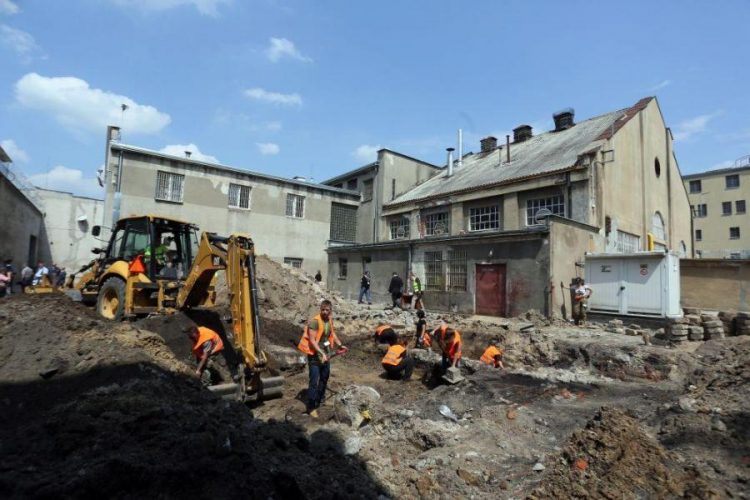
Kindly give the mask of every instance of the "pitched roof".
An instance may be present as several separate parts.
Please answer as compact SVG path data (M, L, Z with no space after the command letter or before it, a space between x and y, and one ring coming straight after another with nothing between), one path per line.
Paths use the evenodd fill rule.
M608 113L582 121L563 131L551 131L538 135L519 143L510 143L511 163L506 163L506 148L504 144L490 151L464 156L462 168L454 170L453 176L449 177L445 171L431 178L390 202L387 206L392 206L465 192L568 170L576 165L580 155L592 150L618 130L649 103L653 97L648 97L640 101L633 107Z

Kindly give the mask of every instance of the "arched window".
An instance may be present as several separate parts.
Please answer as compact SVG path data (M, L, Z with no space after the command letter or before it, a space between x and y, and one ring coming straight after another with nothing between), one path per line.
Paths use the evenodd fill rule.
M663 219L660 213L656 212L652 217L652 223L651 234L657 239L664 241L666 241L666 233Z

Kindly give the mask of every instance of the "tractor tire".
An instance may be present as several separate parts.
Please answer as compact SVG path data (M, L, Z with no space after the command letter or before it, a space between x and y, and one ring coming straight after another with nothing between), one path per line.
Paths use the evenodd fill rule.
M97 311L99 315L106 319L116 321L120 321L123 316L125 304L126 292L125 282L119 278L113 277L106 280L100 289L97 299Z

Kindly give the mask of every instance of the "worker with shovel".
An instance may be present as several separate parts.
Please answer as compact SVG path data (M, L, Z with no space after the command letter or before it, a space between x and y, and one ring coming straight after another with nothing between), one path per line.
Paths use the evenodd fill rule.
M210 379L205 381L203 375L210 361L214 359L223 348L223 342L220 336L210 328L191 326L188 331L188 335L193 343L193 352L198 363L195 374L199 376L205 385L210 385Z

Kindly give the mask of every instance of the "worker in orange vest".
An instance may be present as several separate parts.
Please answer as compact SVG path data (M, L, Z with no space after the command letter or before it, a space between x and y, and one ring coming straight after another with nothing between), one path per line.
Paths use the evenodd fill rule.
M345 349L335 332L334 325L331 318L332 304L330 300L323 300L320 305L320 314L311 319L306 326L303 336L297 348L308 356L309 379L307 407L309 416L313 418L318 418L317 409L324 403L327 383L330 376L330 355L335 352L337 344L341 349Z
M395 344L391 345L381 362L387 374L389 379L396 379L400 378L403 382L409 381L413 372L414 366L414 360L408 353L403 339L399 339Z
M444 372L451 367L457 367L459 361L462 355L462 339L461 341L460 331L449 328L446 324L446 329L441 329L441 332L435 337L442 353L442 368Z
M202 376L210 360L214 359L223 348L223 342L220 336L216 332L209 328L201 326L200 327L192 326L188 331L188 335L193 343L192 350L198 362L198 365L195 371L195 375Z
M481 357L480 361L485 364L491 365L495 368L500 368L504 370L503 357L505 350L504 348L499 348L494 345L489 345Z
M375 333L374 338L379 344L385 344L394 345L398 339L398 336L393 329L391 325L381 323L376 329Z

